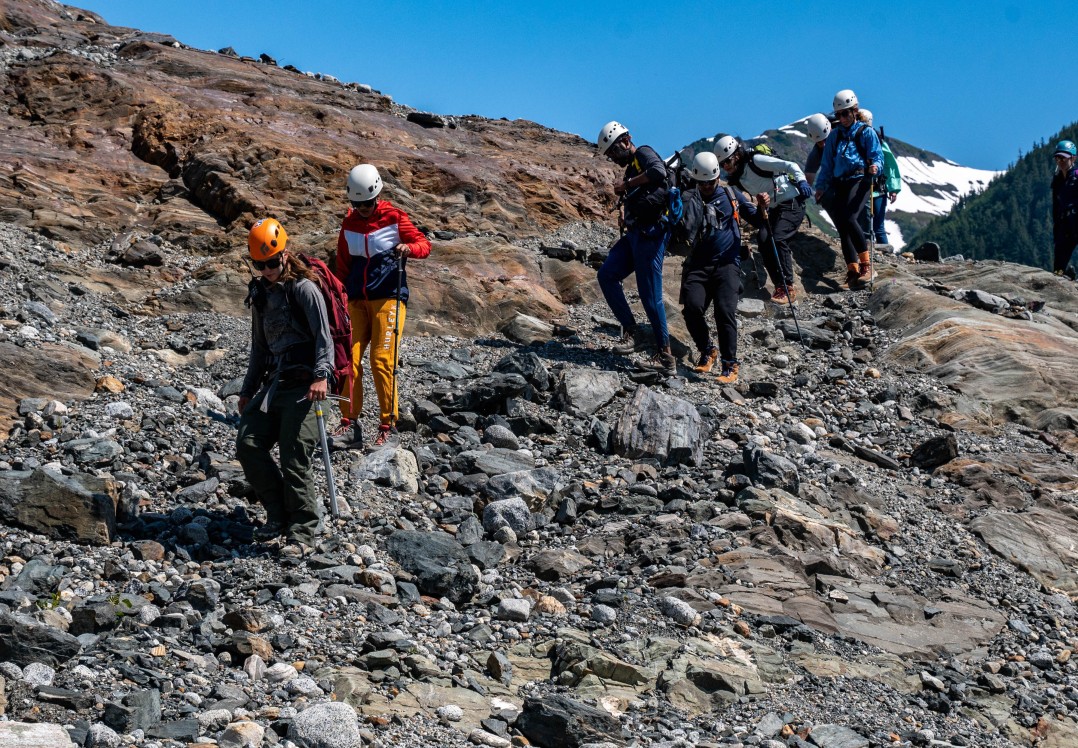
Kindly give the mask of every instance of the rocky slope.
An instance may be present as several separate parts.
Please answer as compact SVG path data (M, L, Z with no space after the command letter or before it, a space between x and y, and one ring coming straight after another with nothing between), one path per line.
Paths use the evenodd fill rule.
M804 290L796 326L786 310L771 307L746 266L740 342L745 379L730 388L689 372L661 383L606 349L617 332L596 293L593 267L614 237L597 198L612 173L585 158L586 144L530 124L477 121L413 132L407 110L372 92L187 48L40 1L4 5L0 56L11 97L1 144L36 169L0 181L0 349L7 373L0 392L6 439L0 446L0 745L206 747L406 745L869 746L1069 746L1078 741L1078 629L1076 416L1078 304L1071 284L1034 269L995 263L922 263L886 256L874 291L845 292L835 246L813 228L794 247ZM270 180L253 153L272 140L291 166L319 163L311 139L345 139L398 164L449 159L513 210L488 212L441 184L409 205L431 229L458 220L413 280L417 297L402 358L401 447L332 455L342 510L309 558L288 558L250 540L261 519L233 458L236 392L248 345L241 266L214 251L240 240L246 212L224 221L200 188L287 206L300 238L328 247L337 221L306 190L335 193L354 154L328 158L300 191ZM151 81L160 100L199 104L224 129L184 135L189 109L160 119L182 167L178 179L134 156L130 145ZM314 127L308 118L342 104L378 138ZM525 173L561 195L541 208L513 183ZM678 343L687 339L675 316L679 259L669 259L665 292ZM237 89L272 93L281 119ZM173 185L150 200L136 197L147 184ZM184 215L181 228L156 221L171 210ZM391 182L395 200L421 188ZM92 96L68 97L65 80ZM432 138L410 151L399 139ZM309 127L301 143L281 134ZM512 150L535 133L529 154Z
M1068 745L1078 738L1074 546L1078 539L1073 398L1075 300L1071 289L1047 273L982 264L927 266L890 258L874 294L838 291L840 270L811 230L796 249L809 296L798 308L805 349L785 311L766 309L748 275L742 332L743 384L725 389L691 372L664 383L646 380L605 348L615 333L601 304L578 304L556 321L517 319L505 338L410 337L402 361L402 448L334 453L335 476L344 509L310 558L291 560L250 541L261 512L243 499L244 483L232 456L235 396L247 335L244 319L195 310L133 317L115 302L125 272L92 247L77 252L7 225L0 230L2 347L25 356L38 376L38 395L11 404L13 425L0 453L0 606L0 663L10 719L64 726L76 745L320 745L537 744L840 746L891 745ZM568 225L554 235L519 243L535 259L564 241L600 253L609 230ZM56 350L75 352L87 391L56 394L69 375L48 363ZM1035 350L1057 369L1052 389L1030 388L1028 361ZM163 244L169 267L212 263ZM65 262L83 267L84 282L62 276Z

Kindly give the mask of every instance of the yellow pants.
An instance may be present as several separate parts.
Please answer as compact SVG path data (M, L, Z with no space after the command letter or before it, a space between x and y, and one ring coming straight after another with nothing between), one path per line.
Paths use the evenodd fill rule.
M394 360L399 351L399 340L395 339L394 329L398 303L396 299L368 300L349 300L348 306L352 329L352 386L349 403L341 402L343 415L355 421L363 412L363 358L366 348L370 345L370 360L371 372L379 404L380 424L392 424L396 422L398 411L397 393L393 375ZM406 305L400 302L397 330L403 332L406 315Z

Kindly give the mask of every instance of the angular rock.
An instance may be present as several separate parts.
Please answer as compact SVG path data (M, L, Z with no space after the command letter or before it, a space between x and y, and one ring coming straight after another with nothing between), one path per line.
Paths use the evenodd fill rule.
M537 469L507 473L492 477L484 487L485 493L495 500L502 500L518 497L524 499L533 511L539 511L557 487L559 475L555 469L547 467Z
M415 576L415 584L422 593L436 597L446 597L456 604L467 601L474 595L479 580L464 548L450 535L440 532L397 531L387 539L387 547L390 554L406 571Z
M505 323L499 330L506 338L523 345L540 344L548 342L554 338L554 324L526 314L518 313Z
M699 465L703 459L703 445L705 437L703 421L695 407L687 401L650 390L645 386L639 386L620 417L613 436L614 449L619 454L631 458L654 457L665 463Z
M585 744L607 741L619 745L624 745L620 732L620 723L608 713L569 698L560 694L549 694L543 697L528 697L525 701L523 710L514 725L529 741L544 748L579 748Z
M531 511L527 503L522 498L512 498L492 502L484 508L483 517L483 528L490 535L502 527L508 526L519 536L528 532L534 528L534 524Z
M470 411L482 414L489 414L502 410L507 399L520 395L528 384L524 377L514 374L491 373L487 375L466 378L436 386L431 393L431 399L447 413Z
M773 488L779 488L796 497L800 489L800 480L796 465L791 461L779 455L754 446L744 448L743 455L744 463L755 486Z
M956 438L952 432L926 440L916 447L910 457L910 464L923 470L932 470L958 457L958 446Z
M549 549L537 553L531 560L529 565L540 579L547 581L553 581L570 580L584 569L592 566L592 562L587 558L573 550L565 549Z
M354 481L370 480L380 485L416 494L419 489L419 468L414 454L409 450L398 448L376 450L365 456L364 461L352 469L351 476Z
M76 637L54 628L37 623L28 617L18 614L0 613L0 661L11 661L22 667L38 661L55 668L77 655L82 648Z
M564 412L577 417L590 416L613 399L621 389L620 379L617 372L594 369L570 369L560 375L552 404Z
M14 748L75 748L75 744L71 740L67 732L61 725L37 723L11 722L0 722L0 746L10 746Z
M10 472L0 478L0 517L5 521L22 526L53 538L100 545L109 544L116 530L117 489L112 481L91 476L78 475L70 477L39 468L29 472Z
M809 737L812 744L821 748L869 748L871 741L845 726L830 724L824 724L813 727Z

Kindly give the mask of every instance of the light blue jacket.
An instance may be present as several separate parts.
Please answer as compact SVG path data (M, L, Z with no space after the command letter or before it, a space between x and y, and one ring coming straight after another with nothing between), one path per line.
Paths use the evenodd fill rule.
M872 128L856 120L849 128L838 125L834 126L825 144L820 167L815 182L815 189L822 193L827 191L833 181L847 181L865 173L868 165L876 165L881 173L884 167L884 157L879 138Z

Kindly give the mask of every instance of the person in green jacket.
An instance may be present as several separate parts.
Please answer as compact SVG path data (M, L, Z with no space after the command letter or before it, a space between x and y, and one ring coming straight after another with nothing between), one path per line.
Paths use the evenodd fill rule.
M862 222L867 237L871 231L878 245L889 245L885 227L885 219L888 203L894 203L901 188L901 177L896 158L885 140L882 129L877 131L884 157L884 170L876 176L872 193L873 209L870 228L867 212ZM873 128L873 119L871 111L862 108L859 113L859 119L867 125Z

